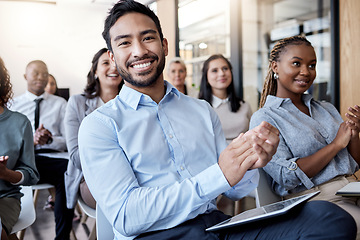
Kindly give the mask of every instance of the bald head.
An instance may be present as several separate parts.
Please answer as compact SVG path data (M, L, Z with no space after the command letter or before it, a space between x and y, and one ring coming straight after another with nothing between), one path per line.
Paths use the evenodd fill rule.
M48 80L48 75L49 75L48 71L47 66L43 61L39 60L35 60L30 62L29 62L26 67L26 72L25 70L24 78L26 79L28 87L28 91L38 96L39 96L44 93Z

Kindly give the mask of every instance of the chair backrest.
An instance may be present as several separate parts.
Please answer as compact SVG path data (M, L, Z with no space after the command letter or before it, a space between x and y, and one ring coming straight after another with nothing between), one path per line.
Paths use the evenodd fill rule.
M33 202L33 198L32 187L30 186L22 186L21 191L24 195L21 199L21 209L18 221L17 221L12 230L11 234L15 233L24 229L28 227L33 224L36 218L35 208Z
M92 218L96 218L96 210L87 205L82 198L80 194L78 196L78 203L81 208L82 211L88 216Z
M262 168L258 168L260 176L258 187L256 188L255 193L256 207L260 207L282 200L280 199L282 198L272 191L267 180L268 176Z
M96 226L97 240L107 240L114 239L114 235L113 231L112 226L105 216L98 204L96 206Z

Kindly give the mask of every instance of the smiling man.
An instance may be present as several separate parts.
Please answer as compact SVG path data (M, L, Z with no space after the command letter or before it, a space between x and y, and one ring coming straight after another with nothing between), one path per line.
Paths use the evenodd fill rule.
M278 130L265 121L251 131L240 135L227 146L218 117L207 102L189 97L181 93L163 78L163 71L168 48L167 40L163 36L159 20L151 10L140 3L130 0L125 0L115 4L105 22L103 36L108 46L110 59L116 66L125 83L118 96L93 112L84 119L79 130L79 151L85 179L98 205L102 209L113 228L115 239L290 239L351 239L357 231L353 219L339 208L330 203L319 201L306 204L302 209L275 221L251 224L244 228L235 228L225 232L205 232L206 228L230 217L217 210L215 200L219 194L223 194L235 200L245 196L257 186L258 178L257 168L265 166L275 152L279 141Z

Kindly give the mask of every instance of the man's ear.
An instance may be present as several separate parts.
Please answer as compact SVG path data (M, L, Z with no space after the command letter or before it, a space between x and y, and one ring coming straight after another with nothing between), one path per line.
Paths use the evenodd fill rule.
M114 53L113 55L112 51L108 50L107 52L111 62L111 64L115 65Z
M163 38L162 45L165 55L166 57L168 54L168 42L166 38Z
M23 75L25 80L27 81L27 78L25 73L24 75Z

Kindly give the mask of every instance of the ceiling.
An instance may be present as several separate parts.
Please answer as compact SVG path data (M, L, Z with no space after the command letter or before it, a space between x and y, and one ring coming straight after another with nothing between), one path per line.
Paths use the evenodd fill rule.
M78 4L90 4L107 5L111 6L112 5L118 1L119 0L0 0L2 3L3 1L10 2L30 2L48 4L56 4L60 2L64 2ZM144 4L148 4L154 1L155 0L135 0L137 1Z

